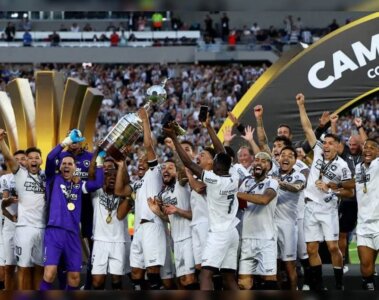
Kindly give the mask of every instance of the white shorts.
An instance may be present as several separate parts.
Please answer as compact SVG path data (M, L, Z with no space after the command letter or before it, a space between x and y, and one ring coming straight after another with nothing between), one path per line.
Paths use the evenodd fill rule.
M205 246L208 234L209 227L208 222L201 222L203 223L199 223L192 226L192 240L193 252L195 263L196 265L200 265L202 261L202 256Z
M357 234L357 246L364 246L368 247L377 251L379 250L379 234L374 234L362 236L362 235Z
M105 275L109 273L115 275L125 275L125 262L126 256L125 254L126 250L125 243L120 243L99 241L95 240L93 245L92 258L92 275Z
M312 201L306 203L305 209L304 222L305 242L328 241L337 241L339 238L339 227L338 208L331 206L326 206Z
M295 261L297 257L297 234L298 236L297 230L297 226L295 222L289 223L291 222L276 221L278 235L277 239L278 251L278 259L285 261Z
M16 223L5 221L3 229L3 237L4 247L5 261L5 265L16 265L15 247L14 240L16 227Z
M305 240L304 231L304 220L302 217L301 219L297 219L297 230L298 234L297 245L297 257L300 259L307 259L308 257L307 249Z
M226 269L237 270L237 257L238 251L239 237L237 229L235 227L229 231L219 232L208 232L208 236L202 258L202 267L211 267L219 269Z
M243 240L242 238L241 256L239 264L239 275L261 275L266 276L275 275L277 272L277 241L274 239L268 240L260 239L244 238Z
M44 233L45 229L32 227L28 226L20 226L16 228L14 240L15 244L15 254L18 267L32 267L35 265L44 266L43 251L43 243Z
M192 239L191 237L184 240L176 242L174 242L174 252L175 262L176 276L179 277L190 274L194 274L195 272L195 263L192 248L193 250L192 243Z
M161 224L157 224L153 222L147 222L140 225L134 235L133 240L131 244L130 257L130 266L133 268L137 268L144 269L148 267L155 266L163 266L165 261L166 253L166 238L164 228Z
M175 268L174 261L173 244L172 239L169 232L167 228L165 228L166 238L166 250L165 261L163 267L160 268L160 273L161 279L170 279L175 278Z

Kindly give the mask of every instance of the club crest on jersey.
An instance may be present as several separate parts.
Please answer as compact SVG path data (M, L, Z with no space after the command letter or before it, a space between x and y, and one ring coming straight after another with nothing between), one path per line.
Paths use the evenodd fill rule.
M208 183L213 184L217 183L217 179L207 178L205 178L204 181Z
M292 182L293 178L294 177L290 176L287 178L287 182L290 182L288 183Z
M258 186L259 189L262 189L264 187L264 183L260 183Z
M88 160L84 160L83 163L84 166L88 168L90 164L90 161Z

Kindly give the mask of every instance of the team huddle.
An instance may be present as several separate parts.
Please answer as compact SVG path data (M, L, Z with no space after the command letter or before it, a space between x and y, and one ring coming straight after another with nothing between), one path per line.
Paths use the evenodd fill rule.
M138 112L143 125L143 149L140 153L138 163L138 180L132 180L125 162L108 157L100 148L93 153L82 148L83 138L79 130L75 129L47 155L45 171L41 171L42 155L39 149L31 148L11 154L5 140L6 132L0 128L0 149L11 172L1 177L3 223L0 229L0 282L6 290L19 289L49 290L55 288L74 290L80 288L82 261L82 239L88 240L89 258L85 283L85 289L104 290L107 274L111 277L111 288L121 290L124 276L128 276L135 290L181 289L222 290L269 290L284 289L323 290L322 263L319 253L319 243L325 241L330 254L335 277L335 288L344 290L343 273L348 234L356 227L358 251L361 265L362 289L375 290L375 262L379 245L379 210L378 206L379 148L378 140L368 139L360 119L354 119L359 135L351 135L347 146L336 135L337 115L324 113L317 128L314 132L306 112L304 95L298 93L296 100L306 141L293 146L290 126L283 124L279 125L277 135L270 150L263 124L263 106L255 106L254 111L258 143L253 139L254 129L239 123L232 113L228 115L246 143L235 153L229 145L235 135L231 126L224 129L224 143L219 140L208 116L202 125L206 128L213 145L205 147L198 154L190 142L179 139L171 123L164 125L165 143L172 153L172 158L162 161L156 155L147 111L142 107ZM126 216L134 206L134 238L129 235ZM300 262L304 276L300 284L297 267ZM327 122L331 122L331 132L327 132ZM313 161L307 154L313 151Z

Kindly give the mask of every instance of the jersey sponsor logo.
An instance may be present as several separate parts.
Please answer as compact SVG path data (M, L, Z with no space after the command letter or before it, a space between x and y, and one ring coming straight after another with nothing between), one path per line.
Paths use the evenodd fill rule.
M228 195L236 193L238 189L236 188L235 188L231 190L220 190L220 195Z
M217 179L207 178L205 178L204 181L208 183L213 184L217 183Z
M27 181L24 183L24 187L26 191L35 193L36 194L43 194L45 193L45 189L37 182Z
M77 176L81 178L87 178L88 176L88 172L83 171L82 173L81 168L77 168L74 173L74 174L72 175Z
M133 189L135 192L140 188L141 188L141 187L143 184L144 180L143 179L139 181L135 183L134 182Z
M323 171L323 176L329 179L330 180L332 180L338 176L334 173L337 169L338 168L337 165L333 164L328 168L328 170ZM325 167L325 163L320 159L319 158L316 162L315 167L317 170L321 170Z
M112 210L112 211L116 209L118 205L118 201L114 201L114 197L107 197L103 192L99 197L100 201L100 205L101 205L107 209L108 210Z

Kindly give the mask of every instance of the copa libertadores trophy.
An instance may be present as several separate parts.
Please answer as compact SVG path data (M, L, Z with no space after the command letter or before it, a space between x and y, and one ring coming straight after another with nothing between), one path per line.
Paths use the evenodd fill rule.
M137 139L143 135L143 127L142 122L137 113L130 113L123 116L114 127L107 135L101 143L100 146L109 155L118 160L126 159L128 147L132 145ZM164 79L160 85L153 85L146 91L147 103L143 106L148 112L153 105L162 105L167 99L167 94L164 87L168 79Z

